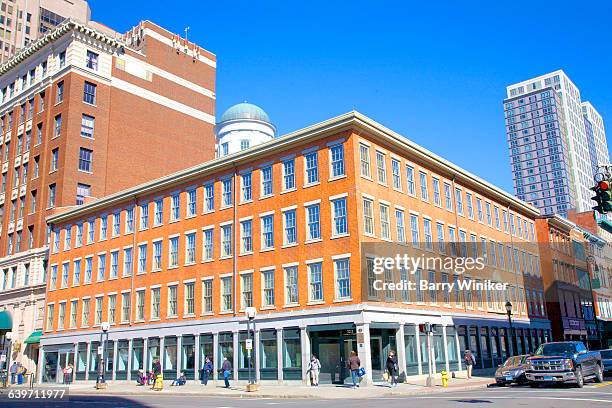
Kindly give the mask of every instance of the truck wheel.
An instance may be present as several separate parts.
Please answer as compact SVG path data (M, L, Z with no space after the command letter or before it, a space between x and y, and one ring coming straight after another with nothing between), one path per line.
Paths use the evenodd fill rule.
M595 382L598 383L602 383L604 378L603 377L603 371L601 366L599 365L595 366L597 367L595 373Z
M583 388L584 384L584 379L581 368L577 366L575 374L576 378L576 386L579 388Z

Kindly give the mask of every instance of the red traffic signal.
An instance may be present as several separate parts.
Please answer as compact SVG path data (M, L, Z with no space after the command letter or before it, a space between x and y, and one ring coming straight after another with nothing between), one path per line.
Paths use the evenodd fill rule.
M610 187L609 182L605 180L603 180L598 182L598 187L602 190L608 190Z

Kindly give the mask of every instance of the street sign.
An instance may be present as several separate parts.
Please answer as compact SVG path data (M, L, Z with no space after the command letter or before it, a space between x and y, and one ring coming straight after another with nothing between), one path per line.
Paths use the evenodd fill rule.
M6 363L6 355L2 354L1 356L0 354L0 362L4 363L5 361Z
M253 343L252 339L246 339L246 350L252 350L253 348Z
M98 346L97 350L97 354L100 355L104 354L103 353L103 348L102 346Z

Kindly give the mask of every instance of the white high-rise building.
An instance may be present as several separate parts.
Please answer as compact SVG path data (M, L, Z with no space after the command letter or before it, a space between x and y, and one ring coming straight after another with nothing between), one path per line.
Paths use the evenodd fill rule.
M553 72L507 86L507 97L504 101L506 124L515 191L518 197L540 208L543 214L564 213L569 209L575 208L579 212L591 210L593 205L590 188L594 185L593 177L598 165L609 163L609 156L602 118L589 102L582 102L579 89L561 69Z

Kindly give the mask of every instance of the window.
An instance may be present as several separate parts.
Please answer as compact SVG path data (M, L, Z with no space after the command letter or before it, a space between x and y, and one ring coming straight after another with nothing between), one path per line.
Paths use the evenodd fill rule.
M155 201L154 206L154 226L162 225L163 221L163 199L159 199Z
M432 235L431 220L427 218L424 218L423 221L424 230L425 244L426 248L430 250L433 249L433 240Z
M321 231L320 208L319 204L313 204L306 207L306 212L308 227L307 236L307 240L310 241L314 240L321 239Z
M436 223L437 234L438 246L438 251L442 254L446 253L444 234L444 227L442 223Z
M100 217L100 240L105 240L107 237L107 227L108 219L106 215Z
M428 194L427 177L426 173L422 172L419 172L420 181L421 197L422 200L427 201L428 199Z
M175 221L179 219L180 217L180 193L176 193L172 195L171 200L171 221Z
M402 210L397 209L395 210L396 226L396 238L397 242L404 243L406 242L405 230L404 213Z
M49 184L48 203L48 208L53 208L55 207L56 197L56 184L54 183L50 185Z
M130 320L131 298L131 294L129 293L122 293L122 303L121 318L121 322L127 322Z
M266 215L261 218L262 232L262 236L261 245L262 249L270 249L274 247L274 232L273 219L273 215Z
M64 249L65 251L70 249L71 247L71 241L72 231L72 227L68 227L65 229Z
M61 135L62 119L61 115L57 115L54 119L54 137L58 137Z
M111 252L111 264L110 275L110 279L117 278L118 274L118 255L119 255L118 251L115 251Z
M371 177L370 168L370 154L369 147L365 145L361 144L360 145L360 167L361 175L365 177L370 178Z
M61 287L65 289L68 285L69 273L69 264L70 263L66 262L62 264L62 268ZM15 275L16 271L12 273ZM11 286L14 287L14 285Z
M194 189L187 191L187 217L192 217L196 215L196 200L197 194L195 189Z
M148 204L146 203L140 205L140 214L139 229L143 230L148 228L149 217L148 216Z
M253 278L251 273L241 275L241 309L245 309L253 306Z
M78 247L82 246L83 242L83 225L84 224L80 223L76 225L76 231L75 244L75 248Z
M228 207L232 206L232 180L233 179L229 178L228 179L222 180L222 207Z
M195 314L195 282L189 282L185 284L185 315L191 315Z
M263 197L268 196L273 194L272 179L272 166L268 166L261 169L262 187L262 191L261 196Z
M121 225L120 221L121 221L120 217L120 213L119 211L113 214L112 237L117 237L120 233L120 225Z
M263 303L263 307L273 307L275 303L274 270L268 270L266 271L262 271Z
M116 295L114 294L112 295L108 295L108 322L111 324L115 324L116 320Z
M66 306L66 302L59 303L58 321L57 330L61 330L64 329L65 319Z
M99 55L89 50L87 50L86 59L86 67L93 70L98 70L98 61Z
M232 304L232 276L228 277L224 277L220 279L221 285L221 311L224 312L231 311L233 307Z
M221 257L228 257L232 256L233 241L232 238L232 225L222 225L221 228Z
M438 206L441 206L441 202L440 185L439 180L436 178L432 178L432 183L434 195L434 204ZM445 186L446 188L446 183Z
M81 130L80 134L84 137L89 138L93 138L94 136L94 129L95 119L93 116L85 115L87 114L82 114Z
M66 51L61 51L58 55L58 57L59 67L62 68L65 66L66 62Z
M79 159L79 170L82 171L88 172L92 172L92 161L93 151L89 149L83 148L81 146L80 150Z
M125 233L132 233L134 229L134 208L132 207L127 209L126 208L125 227Z
M457 252L456 237L455 228L451 227L448 228L449 236L449 241L450 253L453 257L457 256Z
M400 190L401 190L402 186L401 186L400 165L400 161L396 159L392 159L391 164L392 162L392 176L393 188Z
M377 151L376 153L377 171L378 181L383 184L386 184L387 181L386 176L386 161L385 154L381 152Z
M214 211L214 186L213 184L209 184L205 186L204 187L204 210L205 212L209 212Z
M151 289L151 319L159 319L160 317L160 311L161 291L159 287L156 287Z
M96 297L95 308L94 325L100 325L102 321L102 313L103 297L99 296L101 297Z
M90 257L85 259L85 270L84 283L90 283L92 279L93 265L93 258Z
M202 307L203 313L212 313L212 279L202 280Z
M54 306L53 304L49 304L48 306L47 304L47 316L46 329L47 331L51 331L53 328L53 320L54 310Z
M55 289L57 285L57 278L58 266L56 265L52 265L51 268L51 274L50 285L50 289ZM7 278L8 274L4 277Z
M56 85L56 103L59 103L63 101L64 87L64 83L65 82L61 81Z
M459 215L463 215L463 208L462 193L460 189L456 187L455 192L455 196L457 212Z
M290 190L295 188L295 166L293 158L292 160L286 160L283 164L283 190Z
M89 324L90 304L90 300L91 299L87 298L83 300L82 306L81 325L83 327L87 327Z
M91 195L91 186L86 184L78 183L77 185L76 200L76 204L79 205L83 205L86 197L90 197Z
M492 203L487 202L486 201L485 207L486 205L486 210L487 224L490 226L492 223L491 204Z
M125 248L124 251L123 255L124 259L123 268L123 275L124 277L131 276L132 272L133 254L132 248Z
M96 103L96 93L97 85L94 84L89 82L85 81L84 86L84 91L83 100L84 102L93 105L97 104Z
M344 153L343 144L339 144L330 147L331 161L331 178L341 177L345 175Z
M241 228L241 253L248 253L252 252L252 220L246 220L240 222Z
M317 151L312 153L306 154L304 158L305 162L305 179L307 185L314 184L319 182L318 165L318 155Z
M322 276L322 262L317 262L308 264L309 288L309 301L314 302L323 301Z
M496 205L494 208L495 226L498 229L500 229L501 224L500 222L499 209Z
M188 264L194 264L196 260L196 253L195 255L196 247L196 238L195 233L190 233L186 234L186 246L185 263Z
M387 205L380 204L380 211L381 233L381 238L387 240L391 239L390 234L389 208Z
M173 237L169 239L169 263L168 267L174 267L178 266L178 250L179 238L177 237Z
M203 260L205 261L209 261L213 259L213 231L212 229L208 229L204 231L203 232Z
M153 263L152 267L153 271L157 271L161 270L162 252L162 241L157 241L153 243Z
M144 320L144 315L145 295L145 291L143 290L139 290L137 291L136 292L136 312L135 319L136 321L140 321Z
M253 173L249 172L248 173L244 173L241 177L242 186L241 195L241 201L243 202L247 202L252 200L252 174Z
M148 245L146 244L140 244L138 247L139 252L138 253L138 273L142 273L146 272L147 259L147 255Z
M97 281L103 281L105 278L106 257L106 255L105 254L101 254L99 255L98 256L98 270Z
M350 299L351 295L350 278L350 263L348 258L340 259L334 260L334 266L336 281L336 299Z
M229 154L229 143L227 142L225 142L221 144L221 156L225 156Z
M289 245L297 243L296 220L296 210L290 210L283 213L284 225L284 244Z
M298 271L297 266L292 266L284 268L285 276L285 305L293 305L298 303Z
M468 217L471 219L475 218L474 217L473 211L473 207L472 194L468 192L466 192L467 210Z
M59 148L54 148L51 153L51 161L50 172L56 171L58 169L59 155Z
M483 217L482 200L479 198L476 199L477 203L478 221L481 222L483 221Z
M411 213L410 218L411 232L412 242L413 246L419 246L419 239L418 220L418 216Z
M364 226L364 230L365 234L372 235L376 234L375 233L374 221L373 214L373 201L367 198L363 198L363 210Z
M168 317L176 317L178 312L177 306L177 302L178 288L176 285L171 285L173 286L168 286L168 311L167 313Z
M333 217L332 236L336 236L341 235L348 234L347 217L346 198L341 198L332 201Z
M250 140L248 139L242 139L240 142L240 149L243 150L248 149L250 146Z

